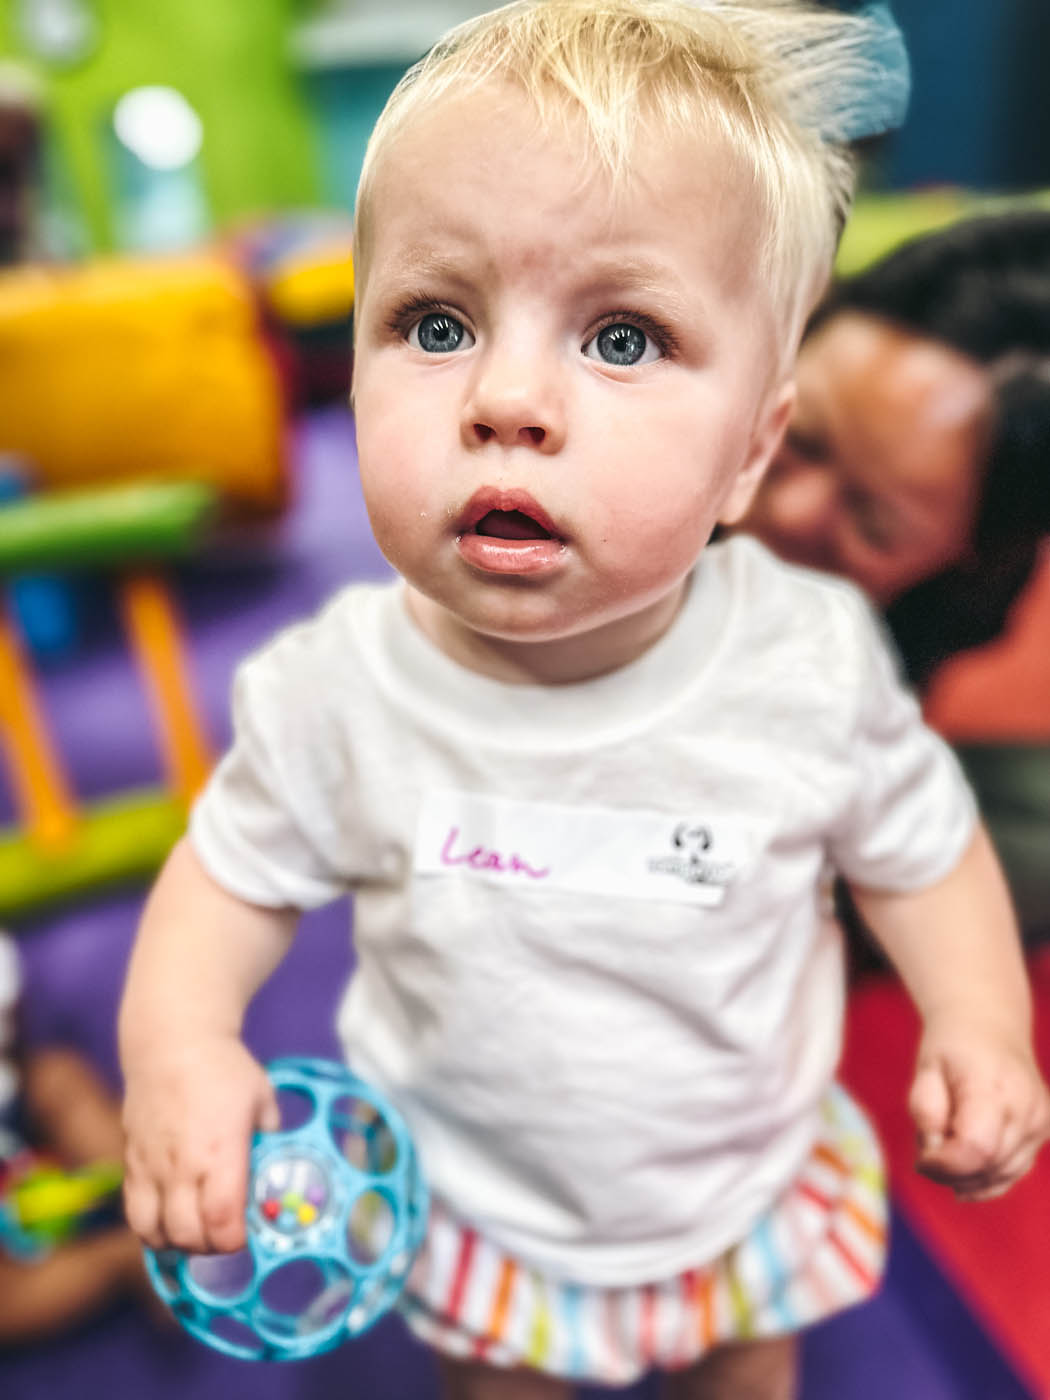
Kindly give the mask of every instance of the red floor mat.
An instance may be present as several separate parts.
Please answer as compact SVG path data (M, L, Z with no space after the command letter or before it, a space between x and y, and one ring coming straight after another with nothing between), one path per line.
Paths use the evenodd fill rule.
M914 1136L906 1104L919 1026L910 1002L894 980L876 976L860 982L852 993L842 1074L845 1081L877 1121L887 1155L894 1201L959 1289L960 1294L998 1342L1037 1395L1050 1397L1050 1152L1045 1151L1031 1174L1003 1198L988 1203L964 1204L913 1171ZM1036 1004L1037 1041L1043 1070L1050 1072L1050 949L1041 950L1029 959Z

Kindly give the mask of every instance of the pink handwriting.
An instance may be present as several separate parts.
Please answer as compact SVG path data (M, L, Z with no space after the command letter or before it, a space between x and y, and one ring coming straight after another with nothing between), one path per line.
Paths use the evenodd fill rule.
M450 827L441 850L441 860L443 864L451 866L465 865L474 870L493 871L508 874L523 874L533 879L545 879L550 873L549 868L539 869L531 866L514 852L508 857L495 850L489 850L481 845L457 854L454 849L459 833L459 827Z

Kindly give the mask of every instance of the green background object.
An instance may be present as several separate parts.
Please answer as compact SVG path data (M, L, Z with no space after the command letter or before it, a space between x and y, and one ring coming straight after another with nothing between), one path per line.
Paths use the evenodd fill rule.
M0 0L0 57L19 60L44 82L55 165L61 170L92 248L105 251L116 246L114 173L108 162L107 141L114 105L130 88L158 84L177 88L203 119L204 139L200 160L207 202L217 228L241 217L317 205L320 196L316 136L304 91L288 59L289 31L304 9L300 0L91 0L99 23L99 46L78 65L50 65L26 52L17 27L16 0Z
M203 483L149 484L37 496L0 506L0 574L53 568L110 567L137 561L153 561L186 555L198 547L218 505L215 490Z
M46 905L118 884L150 880L186 827L186 807L173 796L158 791L130 792L95 804L80 813L77 831L70 846L55 854L45 853L18 829L0 830L0 921L10 921Z

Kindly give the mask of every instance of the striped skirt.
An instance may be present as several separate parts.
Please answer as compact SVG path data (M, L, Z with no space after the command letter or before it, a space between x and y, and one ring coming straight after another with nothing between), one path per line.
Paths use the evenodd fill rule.
M451 1357L483 1360L500 1367L525 1366L582 1383L618 1386L632 1383L650 1369L672 1370L691 1366L715 1345L792 1332L869 1297L877 1288L885 1261L887 1207L880 1150L869 1123L843 1089L834 1085L822 1105L822 1128L797 1180L743 1240L712 1263L660 1282L618 1289L579 1286L543 1276L512 1260L434 1203L426 1241L399 1306L410 1328L428 1344Z

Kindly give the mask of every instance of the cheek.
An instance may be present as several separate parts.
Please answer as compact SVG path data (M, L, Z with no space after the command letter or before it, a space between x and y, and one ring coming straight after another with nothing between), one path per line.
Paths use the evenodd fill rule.
M377 464L385 471L389 465L402 472L423 475L429 470L438 471L436 463L458 445L460 425L455 406L456 396L445 375L406 373L403 367L390 368L381 363L359 374L355 390L358 454L364 473L373 470Z
M399 429L384 426L358 433L358 465L361 488L373 534L381 550L391 563L398 564L398 557L410 541L413 521L418 520L427 506L417 498L420 484L406 468L414 458ZM390 415L377 417L367 414L367 422L390 424Z
M366 502L372 515L400 510L401 515L410 515L413 509L424 509L428 466L434 454L433 438L427 432L428 419L425 413L405 412L400 396L363 392L357 398L357 448L359 473Z
M609 567L642 588L680 577L692 567L716 523L709 501L687 474L662 472L650 474L636 469L631 484L619 490L609 481L600 497L601 507L592 520L592 546L596 554L611 562Z

